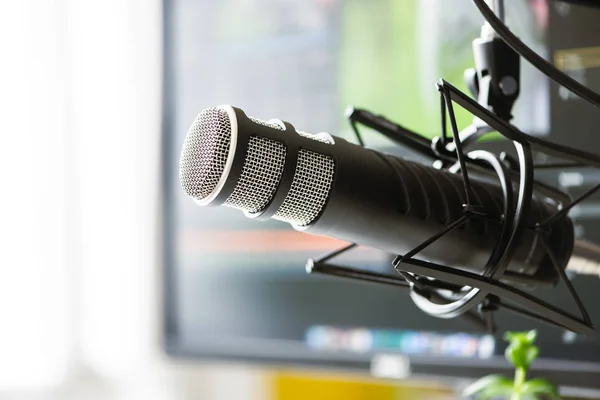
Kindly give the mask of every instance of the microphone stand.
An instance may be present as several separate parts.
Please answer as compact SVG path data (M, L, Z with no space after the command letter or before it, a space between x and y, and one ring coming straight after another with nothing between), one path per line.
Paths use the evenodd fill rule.
M399 277L338 265L333 262L336 257L355 248L357 244L351 244L315 259L309 259L306 266L307 272L395 286L408 290L413 301L424 313L441 318L460 317L485 332L494 333L497 329L494 319L495 310L502 309L577 333L590 334L595 331L586 309L548 244L548 226L557 219L564 217L570 209L600 189L600 184L572 201L568 194L534 179L534 170L576 167L600 167L600 156L564 146L526 134L508 122L512 119L511 111L520 89L519 55L505 39L498 36L486 21L480 37L473 41L475 65L463 75L474 100L443 79L436 84L440 97L441 135L430 140L383 117L365 110L350 108L346 114L360 144L364 144L358 128L359 124L372 128L396 143L431 160L435 168L462 174L465 203L462 210L462 217L404 255L397 255L392 264ZM494 222L501 225L501 235L482 273L478 274L415 258L423 249L476 217L490 221L491 217L483 213L474 196L470 184L470 172L498 178L504 194L503 217ZM580 317L540 299L521 289L540 284L527 275L507 271L515 246L521 236L533 195L542 196L556 203L558 212L533 227L552 264L577 306ZM516 159L505 153L497 155L481 150L466 151L483 135L494 130L513 143L517 155ZM459 133L454 110L455 103L474 115L473 123ZM570 161L566 163L533 164L533 150ZM500 21L504 20L504 1L491 0ZM447 133L450 121L451 136Z

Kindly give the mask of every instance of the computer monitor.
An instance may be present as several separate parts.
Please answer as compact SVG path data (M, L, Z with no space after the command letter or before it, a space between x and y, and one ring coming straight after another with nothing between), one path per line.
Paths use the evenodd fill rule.
M276 364L351 369L382 374L396 370L382 367L409 362L414 373L476 378L490 372L508 371L501 331L538 329L541 355L533 371L561 385L599 387L600 342L499 311L497 319L499 335L487 335L459 320L442 320L425 315L411 302L408 293L397 288L306 274L305 260L341 246L338 240L299 233L279 221L253 222L234 209L197 207L180 189L178 178L179 153L188 127L201 109L229 103L260 119L281 118L308 132L324 131L353 140L343 110L351 104L385 116L428 137L439 134L439 97L434 85L440 77L466 91L462 73L473 64L471 41L479 35L483 19L469 0L252 0L164 0L164 159L165 347L174 356L246 360ZM507 2L507 23L529 46L580 81L600 91L600 11L558 2L537 0ZM512 122L526 132L584 149L600 151L599 112L522 61L522 86ZM540 178L575 195L600 181L596 170L545 171ZM596 199L572 210L577 236L600 243L599 209ZM362 248L343 260L350 265L395 275L390 263L394 255ZM600 278L576 275L572 281L595 322L600 322ZM365 131L366 146L412 157L374 132ZM569 296L562 287L544 292L541 296L568 308ZM499 151L508 145L494 136L485 146ZM457 115L461 127L470 124L472 116L460 109Z

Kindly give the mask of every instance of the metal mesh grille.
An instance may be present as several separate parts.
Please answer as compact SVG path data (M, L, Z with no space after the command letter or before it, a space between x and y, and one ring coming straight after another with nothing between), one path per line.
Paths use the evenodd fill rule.
M334 143L329 139L325 137L321 136L317 134L313 134L297 130L297 132L300 136L324 143L330 144Z
M308 133L303 131L295 130L300 136L324 143L329 144L334 144L331 138L330 138L317 134ZM275 129L281 130L285 130L283 127L276 123L265 121L252 117L247 117L255 123Z
M281 178L285 161L286 147L280 142L261 137L254 136L249 139L248 152L246 156L240 178L234 190L224 204L224 205L253 213L261 211L269 202L273 196Z
M248 117L249 119L255 123L265 126L275 129L280 130L284 130L284 128L279 125L278 124L265 121L252 117Z
M300 226L308 225L319 215L328 198L334 174L335 162L331 157L303 149L300 149L298 157L298 162L290 190L285 199L273 218Z
M223 173L229 152L231 139L231 122L226 111L215 108L210 108L201 112L191 126L188 132L184 143L180 161L180 183L184 191L190 196L198 200L204 199L214 191Z

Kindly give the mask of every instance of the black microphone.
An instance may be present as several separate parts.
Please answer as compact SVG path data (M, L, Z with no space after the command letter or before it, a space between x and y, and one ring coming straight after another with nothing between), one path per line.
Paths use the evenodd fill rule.
M463 205L467 203L462 178L455 174L365 148L325 133L311 134L297 130L289 123L278 120L263 121L248 116L240 109L228 105L203 110L190 127L182 151L180 163L180 181L185 192L201 205L222 205L242 210L247 217L263 220L271 218L290 223L297 230L365 245L395 254L404 254L463 216ZM499 186L482 180L470 179L474 199L488 219L472 218L464 225L446 235L419 253L419 258L475 272L482 272L500 236L504 194ZM558 206L548 200L534 198L521 236L507 270L528 275L535 281L555 284L559 278L547 253L537 238L534 228L535 223L555 214ZM573 224L568 217L558 218L550 227L549 244L561 268L566 268L574 246Z

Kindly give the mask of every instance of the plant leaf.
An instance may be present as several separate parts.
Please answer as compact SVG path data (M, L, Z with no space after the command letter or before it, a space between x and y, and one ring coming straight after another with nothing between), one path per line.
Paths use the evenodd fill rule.
M463 390L463 396L467 397L479 393L480 397L487 398L500 395L512 393L513 387L513 382L508 378L501 375L488 375L474 382Z
M520 355L519 349L515 346L510 345L506 348L505 353L505 357L512 365L516 367L520 367L522 363L520 357L521 353Z
M528 365L526 361L525 353L528 349L521 346L517 346L509 345L505 351L505 356L511 363L514 367L519 368L523 368L527 369Z
M533 344L537 337L537 332L534 328L534 330L519 332L513 332L509 331L504 334L504 339L510 343L510 344L517 345Z
M505 349L505 356L515 367L528 369L531 364L537 357L539 353L539 349L537 346L530 344L524 344L516 345L512 343Z
M477 396L477 400L486 400L494 398L495 399L499 397L504 398L509 398L514 392L512 385L509 387L498 387L492 388L490 387L481 391Z
M526 363L527 367L529 367L537 357L539 353L539 348L536 346L531 346L524 351L524 362Z
M545 379L537 378L525 382L521 388L521 393L525 394L534 395L544 395L548 396L553 399L559 399L560 397L556 388L551 382Z
M525 336L528 343L534 343L537 337L537 330L534 329L527 332Z
M519 339L523 334L522 332L516 332L508 331L504 333L504 340L509 342L518 341Z

